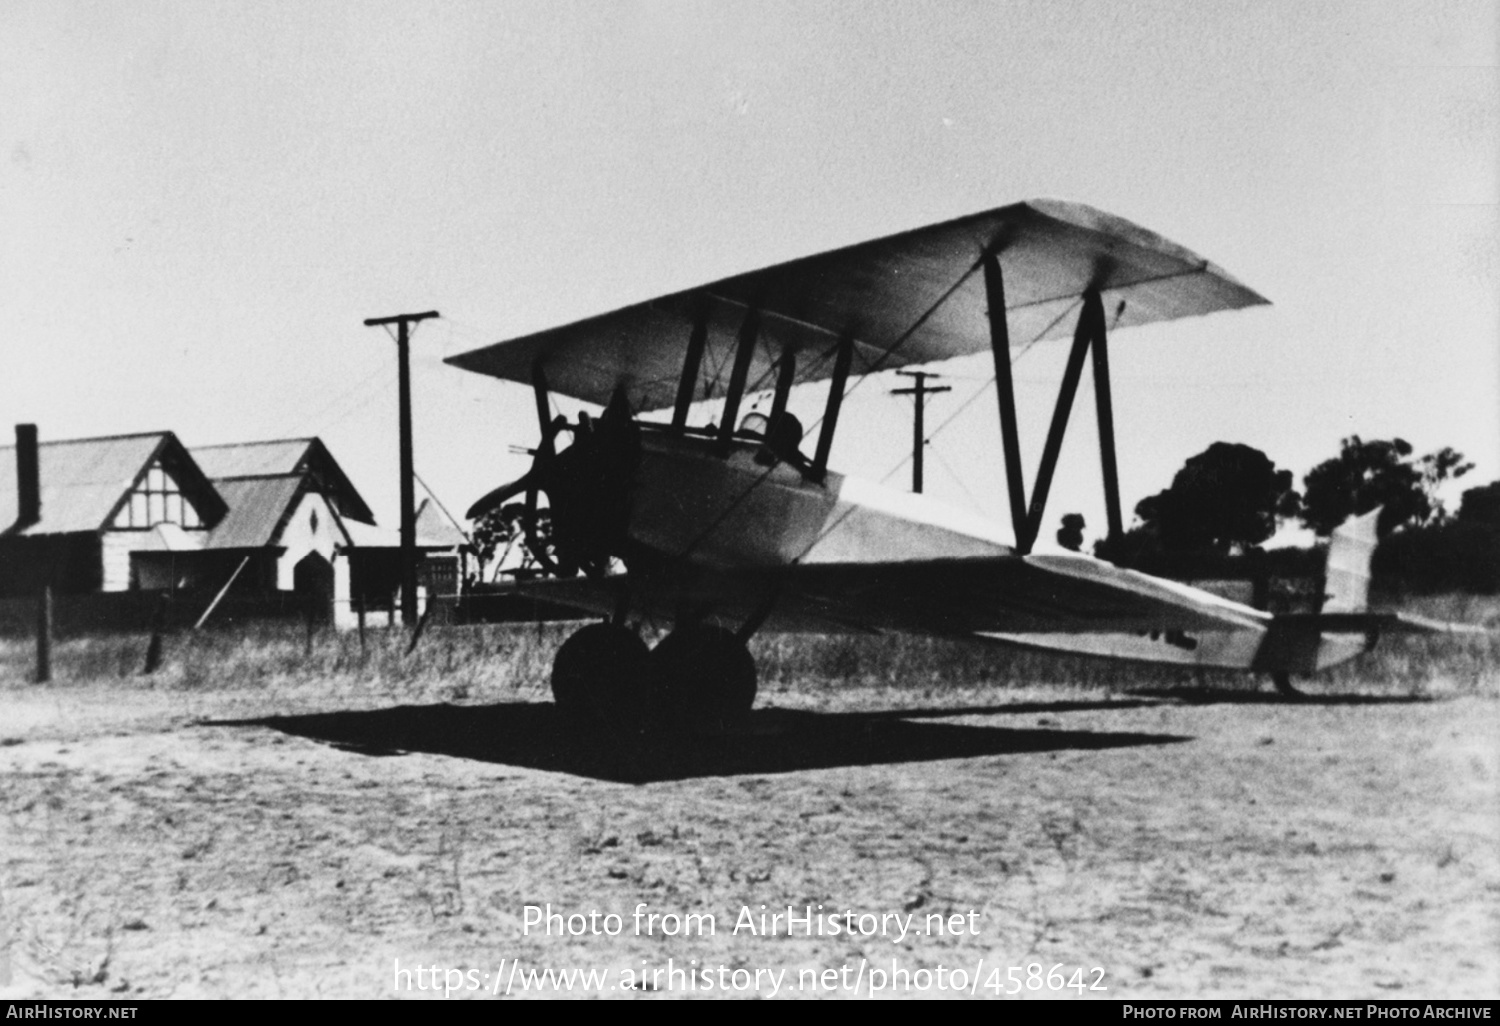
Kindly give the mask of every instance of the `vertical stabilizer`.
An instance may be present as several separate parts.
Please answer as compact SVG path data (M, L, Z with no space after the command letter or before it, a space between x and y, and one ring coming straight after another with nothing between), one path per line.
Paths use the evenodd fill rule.
M1363 515L1351 517L1332 533L1326 564L1323 612L1362 612L1367 609L1373 556L1378 541L1376 528L1381 509L1377 508Z

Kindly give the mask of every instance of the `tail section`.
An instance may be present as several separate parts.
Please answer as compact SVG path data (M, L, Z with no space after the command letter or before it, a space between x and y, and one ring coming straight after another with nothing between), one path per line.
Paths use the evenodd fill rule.
M1310 673L1344 662L1373 647L1385 618L1368 613L1372 561L1378 540L1376 527L1380 508L1363 515L1349 518L1333 532L1327 554L1321 612L1276 615L1256 655L1252 668L1281 675L1277 688L1290 689L1285 676L1290 673Z
M1362 516L1350 518L1334 532L1328 553L1324 592L1326 600L1320 613L1277 615L1257 656L1256 668L1279 672L1310 672L1338 664L1373 647L1379 637L1388 634L1486 634L1485 628L1476 625L1450 624L1398 612L1371 612L1368 608L1372 559L1377 543L1376 523L1381 510L1377 509Z
M1327 556L1322 613L1363 613L1368 607L1372 560L1378 540L1376 528L1381 509L1377 508L1363 516L1351 517L1333 532Z

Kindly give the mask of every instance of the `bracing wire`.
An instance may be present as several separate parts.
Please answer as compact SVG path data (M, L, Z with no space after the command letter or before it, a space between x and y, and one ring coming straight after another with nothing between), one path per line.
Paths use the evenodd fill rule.
M1021 348L1020 352L1010 359L1012 366L1036 345L1049 332L1082 302L1080 298L1063 311ZM794 563L800 560L803 556L840 526L855 510L852 506L829 524L807 545ZM969 405L996 380L992 377L990 382L977 391L933 430L923 442L929 441L945 428ZM879 480L881 484L886 483L912 459L909 452Z
M469 533L459 526L459 522L448 509L436 492L421 476L413 467L413 476L432 500L437 504L449 521L465 538L472 545L473 539Z
M862 376L842 393L845 400L903 344L981 267L981 260L977 262L951 286L873 361ZM718 516L692 539L682 552L680 558L686 558L732 514L735 509L768 479L774 468L774 463L751 481L741 493L732 500ZM1072 303L1023 346L1019 354L1011 358L1012 365L1040 341L1048 332L1081 303L1081 298ZM855 509L851 507L816 535L792 563L796 562L840 525ZM961 410L972 403L989 385L985 385L928 435L929 439L951 423ZM883 485L912 458L908 454L879 480ZM824 417L820 415L806 431L811 432L823 423ZM823 355L824 363L831 356L830 352Z
M939 462L958 485L968 499L974 510L982 514L986 511L975 495L968 487L964 479L942 454L938 448L933 448L929 451Z
M923 441L930 442L980 397L996 384L997 376L992 374L984 384L967 398L931 431ZM1056 317L1010 359L1012 368L1039 343L1040 339L1082 303L1080 299L1072 304Z

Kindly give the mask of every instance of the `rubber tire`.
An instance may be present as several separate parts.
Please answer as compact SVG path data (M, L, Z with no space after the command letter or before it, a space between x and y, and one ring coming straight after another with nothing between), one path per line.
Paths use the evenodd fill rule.
M623 626L601 622L583 627L570 636L558 650L554 659L551 682L554 701L561 713L574 722L596 726L629 728L643 719L647 712L645 688L648 651L646 645L634 632Z
M755 663L746 646L726 629L711 625L695 625L678 628L661 641L651 653L648 664L659 725L690 731L721 731L733 727L749 713L756 695L758 681Z

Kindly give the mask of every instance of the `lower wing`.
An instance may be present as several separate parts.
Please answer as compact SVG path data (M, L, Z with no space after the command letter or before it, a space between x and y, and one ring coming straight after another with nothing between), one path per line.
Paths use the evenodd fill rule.
M771 568L714 569L681 565L595 580L581 578L517 583L515 592L589 612L607 615L625 598L633 612L659 623L712 619L733 627L747 620L763 620L765 630L827 633L896 631L960 637L993 632L1072 634L1262 630L1270 615L1192 588L1120 568L1084 556L1036 555L903 562L793 565Z

